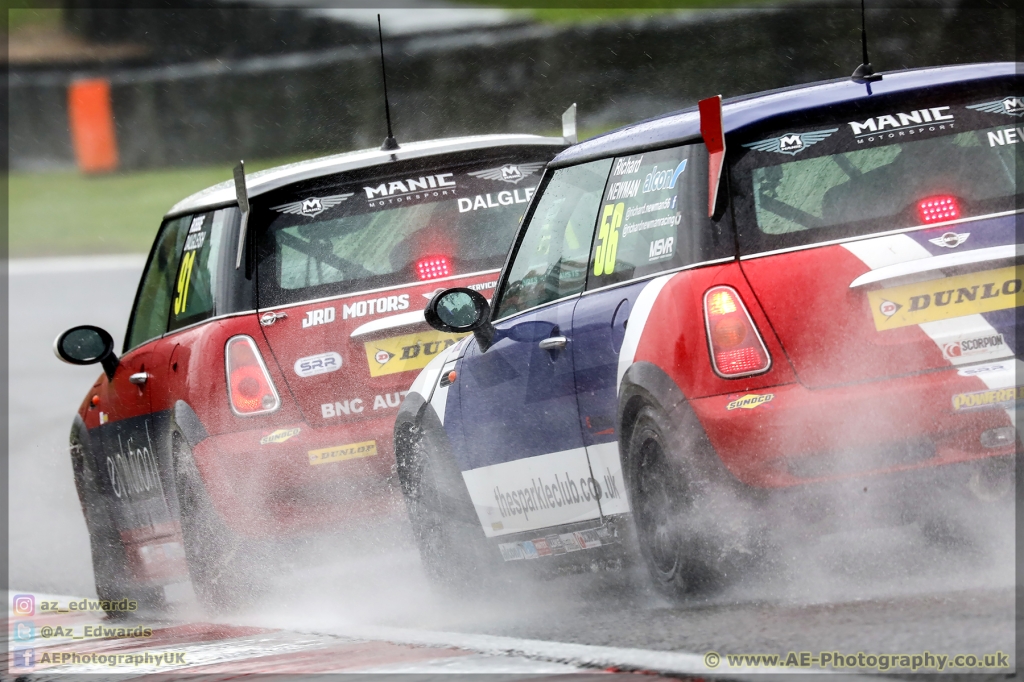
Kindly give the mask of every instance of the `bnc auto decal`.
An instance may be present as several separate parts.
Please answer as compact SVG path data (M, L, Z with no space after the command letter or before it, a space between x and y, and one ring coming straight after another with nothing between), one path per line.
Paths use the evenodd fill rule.
M343 320L362 317L369 315L409 309L409 294L401 294L360 301L342 305L343 315ZM336 308L332 306L325 308L307 311L301 327L306 328L323 324L334 322L336 318Z
M1022 274L1019 267L1011 266L1003 268L868 292L868 299L877 330L883 330L1021 306L1024 301L1022 294Z
M342 401L321 404L322 418L338 417L362 413L366 407L362 398L355 398ZM391 409L399 407L402 399L409 391L396 392L378 395L374 396L372 409L375 411L383 409Z

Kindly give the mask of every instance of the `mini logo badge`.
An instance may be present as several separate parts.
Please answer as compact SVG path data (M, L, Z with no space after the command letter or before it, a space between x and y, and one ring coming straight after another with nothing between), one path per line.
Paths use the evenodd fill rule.
M343 194L333 195L322 197L311 197L300 201L288 203L273 207L270 209L281 213L300 215L307 217L313 217L331 208L340 204L352 196L353 192Z
M775 152L790 155L794 155L817 143L822 141L838 131L838 128L802 133L791 133L755 142L742 145L744 147L765 152Z
M988 113L998 113L1020 117L1024 115L1024 98L1011 96L1003 99L968 106L967 108Z
M290 429L279 429L261 438L260 445L273 444L284 442L297 435L302 431L297 427Z
M513 184L517 184L527 176L542 168L545 164L542 161L537 163L519 164L509 164L501 167L468 173L468 175L489 180L501 181Z
M965 242L970 235L970 233L963 233L947 232L939 237L928 239L929 242L937 246L947 248L955 248Z
M764 403L770 402L774 398L774 394L749 394L728 403L726 407L727 410L742 409L753 409Z
M903 307L902 305L888 300L883 300L878 307L881 314L887 317L890 317Z

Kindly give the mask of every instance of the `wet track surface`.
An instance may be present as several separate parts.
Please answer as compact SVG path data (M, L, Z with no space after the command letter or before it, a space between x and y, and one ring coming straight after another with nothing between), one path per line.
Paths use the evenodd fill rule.
M493 595L471 596L434 591L423 576L400 501L395 499L388 516L374 523L287 549L287 562L258 608L220 617L219 622L300 632L355 636L372 628L484 635L650 651L742 653L839 652L980 654L1015 651L1012 518L988 519L978 532L989 539L970 547L942 547L926 542L917 528L856 531L792 543L775 554L775 564L709 600L672 605L645 586L642 573L635 569L522 581L518 586L496 585ZM10 584L14 590L93 596L88 539L74 487L65 444L73 412L99 370L62 365L49 348L55 335L72 324L92 323L109 329L119 344L139 274L139 266L88 272L61 267L32 274L12 272L10 287ZM177 623L205 620L185 595L172 617Z

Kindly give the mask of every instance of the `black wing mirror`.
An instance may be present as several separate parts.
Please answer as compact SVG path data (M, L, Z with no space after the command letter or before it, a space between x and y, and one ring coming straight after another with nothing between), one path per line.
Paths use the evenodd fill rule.
M427 323L435 330L452 333L473 333L482 351L486 351L492 343L495 331L490 322L490 310L488 301L478 292L467 288L453 288L438 292L429 302L424 312Z
M114 352L114 341L110 334L104 330L94 326L84 325L69 329L56 338L54 345L54 351L58 358L67 363L77 365L88 365L100 362L108 378L112 379L119 363L118 358Z

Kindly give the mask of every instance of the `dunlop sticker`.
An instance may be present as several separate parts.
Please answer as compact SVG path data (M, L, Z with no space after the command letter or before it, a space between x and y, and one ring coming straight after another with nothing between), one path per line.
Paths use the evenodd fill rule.
M762 404L773 400L775 394L763 394L757 395L753 394L749 394L738 399L729 402L726 406L726 410L743 409L753 409Z
M365 343L365 347L370 374L374 377L423 368L439 353L452 345L463 336L436 331L429 331L382 339Z
M1022 290L1022 280L1024 269L1017 265L1003 268L911 284L868 292L868 298L876 329L885 330L928 322L1024 306L1024 294Z
M297 427L290 429L279 429L261 438L260 445L279 443L284 442L300 433L301 429Z
M1017 401L1024 400L1024 387L1011 387L1011 388L987 390L953 395L952 402L954 411L958 412L990 408L1000 408L1013 407Z
M375 440L353 444L336 446L308 451L309 462L312 466L347 460L369 457L377 454L377 448Z

